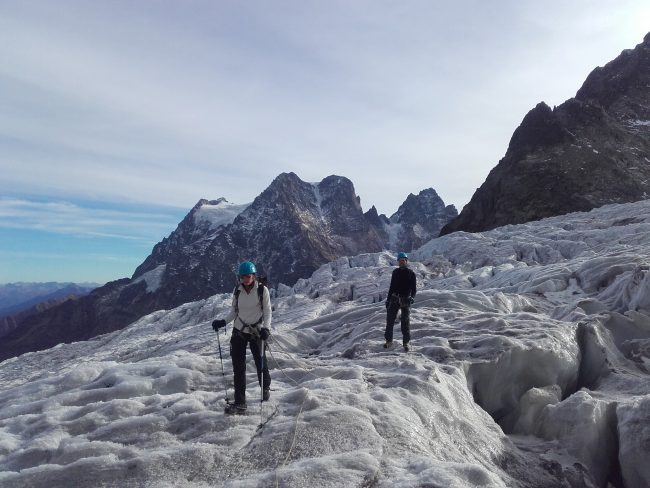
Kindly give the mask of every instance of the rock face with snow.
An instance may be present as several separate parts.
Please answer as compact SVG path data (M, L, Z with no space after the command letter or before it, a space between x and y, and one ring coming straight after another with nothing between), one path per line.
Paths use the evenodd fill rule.
M330 176L318 183L306 183L293 173L285 173L277 177L269 187L225 225L211 227L196 215L205 211L205 203L200 201L173 234L155 247L151 255L134 273L134 280L165 266L158 289L154 292L179 299L170 301L173 306L220 292L230 291L235 286L237 264L244 260L252 260L258 267L258 274L265 275L274 283L293 283L299 278L308 276L319 266L340 256L381 250L383 244L375 229L365 218L351 181L344 177Z
M0 347L0 359L74 340L83 340L124 327L145 314L161 309L167 309L220 292L232 290L236 279L235 272L239 262L250 259L258 265L260 274L265 274L274 283L294 283L297 279L308 276L322 264L342 256L381 250L385 246L380 232L363 213L352 183L346 177L330 176L318 183L306 183L292 173L279 175L250 205L232 205L224 199L199 201L170 236L155 246L151 254L136 270L132 278L112 282L77 301L27 318L14 330L5 336Z
M627 50L603 67L596 68L588 77L574 98L553 109L542 102L527 114L513 135L505 156L493 170L456 219L443 228L442 235L461 230L470 232L483 231L507 224L520 223L575 211L587 210L607 204L637 201L650 197L650 69L650 33L635 49Z
M433 238L438 236L443 227L459 214L453 205L446 206L433 188L422 190L418 195L410 194L405 201L390 218L389 233L392 237L387 248L408 251L416 249Z
M231 359L224 349L224 377L211 320L227 313L231 296L225 293L148 315L121 331L4 361L0 370L0 486L108 486L141 487L174 486L408 487L421 486L529 488L634 488L650 486L650 212L650 200L561 216L476 234L456 233L429 242L411 255L419 289L411 313L412 351L384 350L385 299L396 256L386 251L339 258L319 267L310 277L299 279L294 286L279 286L274 299L274 329L268 357L274 385L270 401L262 404L254 367L247 368L249 416L223 416L224 399L232 393ZM232 331L230 327L220 332L222 346Z

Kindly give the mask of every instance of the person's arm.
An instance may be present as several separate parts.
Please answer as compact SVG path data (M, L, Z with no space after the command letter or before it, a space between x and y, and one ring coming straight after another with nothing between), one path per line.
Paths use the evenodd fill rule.
M391 277L391 279L387 296L387 299L390 298L394 290L395 283L396 277L396 270L393 270Z
M412 270L411 273L411 295L410 295L412 298L415 297L416 293L416 276L414 272Z
M272 325L272 310L270 298L270 293L268 288L264 286L263 299L263 327L267 328L272 327L274 331L276 329Z
M231 308L228 314L224 319L226 323L229 323L233 321L237 317L236 308L236 302L237 298L235 293L233 293L232 303L231 304Z

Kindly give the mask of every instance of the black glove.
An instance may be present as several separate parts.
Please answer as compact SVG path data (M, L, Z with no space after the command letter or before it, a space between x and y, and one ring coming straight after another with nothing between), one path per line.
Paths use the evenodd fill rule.
M264 327L260 329L260 338L265 341L267 340L270 335L270 332L268 328Z
M413 304L414 302L414 297L410 297L409 300L410 304Z
M226 325L226 321L222 319L217 319L212 322L212 326L215 331L217 331L221 328L225 327Z
M387 298L385 304L387 311L390 305L390 299Z

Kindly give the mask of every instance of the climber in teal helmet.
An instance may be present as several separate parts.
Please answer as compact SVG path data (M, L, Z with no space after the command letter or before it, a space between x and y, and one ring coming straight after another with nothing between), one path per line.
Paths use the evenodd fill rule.
M413 302L416 294L416 278L415 274L408 266L408 255L404 252L398 252L398 267L392 273L390 285L386 301L387 319L384 348L388 348L392 345L393 337L393 327L397 316L398 310L401 310L401 327L403 346L406 351L409 351L410 333L410 306Z
M269 290L265 285L257 281L257 270L254 264L248 260L239 264L238 275L240 284L235 288L230 313L222 320L214 320L213 327L217 330L234 320L230 345L230 349L234 375L234 382L235 396L234 402L226 405L225 414L242 414L246 412L246 349L249 345L257 369L258 381L262 389L262 401L269 401L271 380L268 368L265 352L266 341L270 335L270 330L272 314Z

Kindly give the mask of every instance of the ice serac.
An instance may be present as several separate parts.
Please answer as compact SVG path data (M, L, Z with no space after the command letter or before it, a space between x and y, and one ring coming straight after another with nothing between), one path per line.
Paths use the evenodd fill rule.
M507 152L456 218L441 230L442 235L457 231L479 232L508 224L521 223L576 211L584 211L607 204L630 202L650 197L650 73L650 33L636 48L624 51L616 59L592 72L574 97L553 109L542 102L528 113L513 134Z

